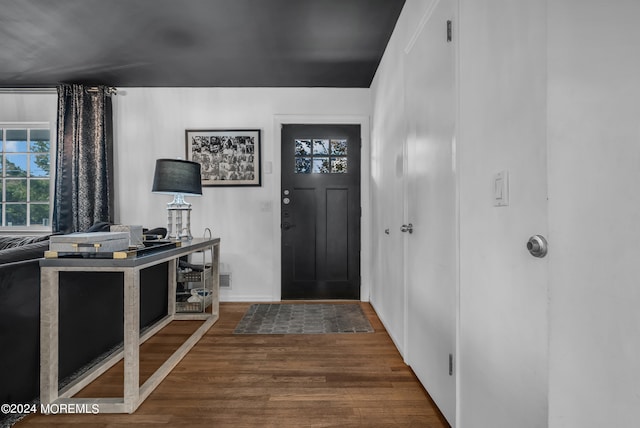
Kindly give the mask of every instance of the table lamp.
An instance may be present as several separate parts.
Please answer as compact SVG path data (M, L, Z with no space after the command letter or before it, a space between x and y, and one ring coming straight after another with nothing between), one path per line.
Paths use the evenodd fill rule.
M152 192L156 193L171 194L175 195L173 201L167 204L168 217L167 218L167 239L186 239L191 240L193 237L190 230L190 220L191 204L184 200L184 195L202 195L201 174L201 165L195 162L178 159L158 159L156 162ZM186 213L186 224L184 229L182 223L183 213ZM175 235L173 226L175 220Z

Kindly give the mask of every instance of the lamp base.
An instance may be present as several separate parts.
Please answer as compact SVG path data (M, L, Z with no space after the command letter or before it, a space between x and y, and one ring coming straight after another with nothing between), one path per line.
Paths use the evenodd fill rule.
M193 238L190 229L190 222L191 204L185 201L183 194L175 194L173 201L167 204L167 239L192 240ZM183 217L186 212L186 223L183 228Z

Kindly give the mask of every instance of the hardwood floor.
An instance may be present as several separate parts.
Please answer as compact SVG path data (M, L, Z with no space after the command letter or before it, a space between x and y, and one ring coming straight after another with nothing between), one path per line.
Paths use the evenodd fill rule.
M221 318L139 408L134 414L109 414L31 415L19 422L16 427L128 427L289 427L449 427L412 372L405 364L369 303L362 306L376 333L296 335L232 335L233 330L250 303L221 303ZM170 353L178 347L183 337L196 329L200 322L180 321L171 324L143 345L141 352L141 383L145 381ZM122 396L123 364L119 363L77 395L86 397Z

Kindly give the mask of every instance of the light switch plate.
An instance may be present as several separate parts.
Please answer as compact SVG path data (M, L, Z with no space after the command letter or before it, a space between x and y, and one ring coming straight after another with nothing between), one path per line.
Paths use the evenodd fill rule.
M264 173L267 174L272 174L272 169L273 169L271 161L266 161L264 164Z
M503 206L509 206L509 178L508 171L501 171L501 172L494 174L493 181L494 206L498 207Z

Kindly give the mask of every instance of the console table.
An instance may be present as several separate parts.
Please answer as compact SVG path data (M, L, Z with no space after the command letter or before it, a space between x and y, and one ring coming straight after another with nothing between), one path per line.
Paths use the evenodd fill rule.
M133 413L217 320L219 316L219 238L208 239L204 238L176 243L174 247L151 252L129 253L124 259L84 257L80 258L46 258L40 261L41 274L40 399L42 404L98 404L100 413ZM124 288L124 318L123 346L105 358L102 362L61 390L58 385L59 273L71 271L98 272L123 272L123 280L113 284ZM203 313L176 313L176 283L178 258L194 253L211 250L211 265L213 282L212 301L208 311ZM174 320L202 320L203 324L181 345L143 385L139 385L140 345ZM167 315L140 335L140 271L151 266L168 262L168 302ZM123 398L73 398L73 396L124 357L124 384Z

